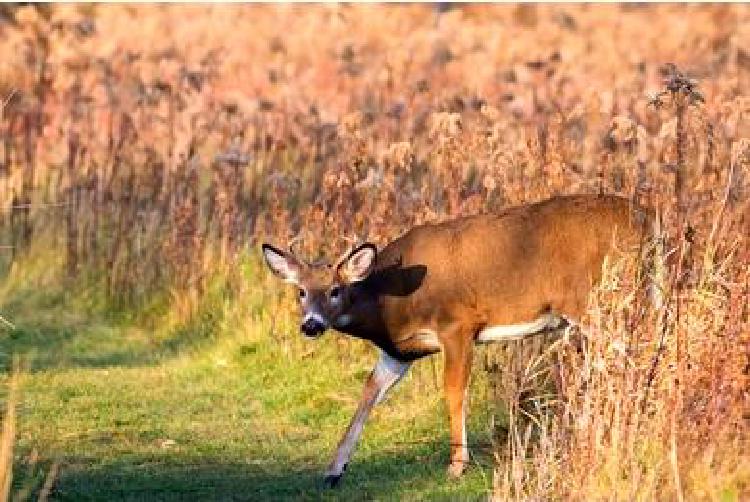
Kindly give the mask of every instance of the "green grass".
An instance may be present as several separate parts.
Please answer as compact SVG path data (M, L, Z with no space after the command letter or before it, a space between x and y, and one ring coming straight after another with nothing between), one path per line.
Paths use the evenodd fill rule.
M94 293L56 286L53 277L28 263L24 281L20 270L10 274L0 295L0 311L16 324L16 330L0 329L0 359L6 375L12 355L21 355L27 368L23 378L14 471L14 492L34 498L53 462L61 465L52 495L54 500L405 500L483 499L491 488L492 467L484 386L480 377L473 387L469 432L477 462L460 481L449 480L445 473L448 454L447 420L439 384L439 363L420 361L384 403L375 408L358 449L338 490L324 490L321 476L355 408L363 382L377 354L361 342L330 334L317 342L304 342L292 329L294 317L278 304L266 279L255 277L256 267L248 262L244 271L248 286L232 299L208 292L203 313L187 324L176 322L164 314L161 322L135 322L91 306Z

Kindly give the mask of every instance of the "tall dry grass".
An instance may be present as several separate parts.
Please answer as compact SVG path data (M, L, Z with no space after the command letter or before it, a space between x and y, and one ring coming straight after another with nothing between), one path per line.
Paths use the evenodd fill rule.
M16 407L18 403L18 389L19 375L18 371L14 371L8 382L7 396L5 400L5 410L2 422L2 432L0 432L0 500L7 501L10 497L13 474L13 450L16 433Z
M742 5L468 6L444 10L423 6L190 6L62 5L9 10L1 26L0 94L6 102L0 122L0 246L0 262L9 266L36 242L49 242L65 256L66 281L99 285L112 304L137 306L155 295L167 295L182 315L191 316L218 270L237 283L236 258L263 238L283 243L297 235L307 257L339 251L353 239L384 243L414 224L515 205L567 193L618 193L662 213L668 249L680 258L662 274L666 304L657 310L639 299L635 263L614 270L594 297L581 354L567 347L545 356L497 356L498 394L512 419L498 428L497 498L659 499L710 498L724 488L746 494L742 429L747 427L748 250L750 174L750 57L745 42L750 36L750 9ZM563 357L562 404L540 390L545 358ZM697 82L700 99L690 99L692 82L663 63L672 62Z
M440 13L423 6L383 7L157 7L60 7L46 9L20 8L2 28L4 59L0 68L0 91L7 99L1 127L0 189L5 257L21 253L39 232L53 231L65 252L68 276L103 277L110 297L130 303L167 284L179 288L200 286L214 264L231 262L237 251L263 237L283 242L302 232L306 251L312 254L342 246L341 236L384 242L412 224L541 199L559 193L616 192L657 204L671 203L677 190L691 191L689 212L703 214L723 187L729 158L747 150L747 99L740 90L748 82L741 37L748 17L744 7L655 7L651 9L547 7L468 7ZM649 107L646 93L660 87L662 62L672 60L712 80L704 85L705 107L677 112ZM668 24L683 8L691 10L691 39ZM664 30L640 34L642 21L663 16ZM604 26L623 25L613 45L605 44ZM738 173L731 202L742 194L742 173Z
M579 347L563 339L542 354L561 363L562 376L559 394L544 394L540 382L539 352L511 354L511 363L498 380L504 399L527 415L512 418L506 432L507 442L499 448L495 495L498 500L742 500L750 491L750 457L747 453L747 427L750 416L750 397L748 291L749 278L745 262L740 261L733 246L718 260L713 249L706 249L699 264L690 270L690 285L678 286L674 275L662 285L667 301L656 307L644 303L642 287L642 263L631 258L608 264L604 279L592 298Z
M696 88L675 71L664 82L676 115L674 204L662 207L661 217L666 224L658 237L647 239L643 255L607 262L602 284L594 290L579 342L573 344L566 338L543 350L523 346L506 354L495 386L511 415L504 432L505 444L497 448L498 464L493 495L499 500L740 500L750 495L750 456L747 452L750 415L750 276L748 272L747 201L734 212L729 208L735 173L748 167L744 154L731 157L724 194L702 207L704 219L697 217L680 185L691 182L690 159L680 152L688 142L702 141L684 128L687 101ZM557 394L547 392L550 358L560 367ZM677 79L688 88L673 87Z

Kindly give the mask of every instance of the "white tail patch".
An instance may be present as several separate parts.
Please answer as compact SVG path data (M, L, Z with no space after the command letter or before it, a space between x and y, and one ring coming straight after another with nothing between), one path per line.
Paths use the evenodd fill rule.
M561 327L565 324L565 320L561 317L548 312L532 322L507 325L490 326L480 331L476 341L482 343L519 339L542 332L546 330L553 330Z

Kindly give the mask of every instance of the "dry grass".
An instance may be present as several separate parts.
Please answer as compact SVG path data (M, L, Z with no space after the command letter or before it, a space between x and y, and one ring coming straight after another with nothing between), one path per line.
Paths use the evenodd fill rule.
M674 283L665 285L668 301L658 309L644 305L635 284L627 279L637 277L640 263L622 261L611 266L592 300L580 350L563 340L550 355L563 363L561 393L558 400L540 394L534 371L539 359L514 353L511 361L527 365L520 371L508 366L500 382L516 391L503 394L517 409L530 409L532 417L511 421L507 443L500 451L495 494L497 499L544 500L551 498L579 500L742 500L750 491L750 458L747 454L748 392L748 366L747 271L742 271L737 283L728 278L731 259L721 267L708 259L692 279L696 282L677 291Z
M427 6L151 6L99 5L17 9L13 22L1 25L0 95L7 97L0 123L0 234L3 264L15 263L35 239L43 236L65 255L66 281L100 285L113 305L138 307L160 293L170 300L179 317L190 317L217 273L229 276L230 289L239 287L236 257L263 238L281 242L301 235L301 248L310 256L341 249L352 238L384 243L411 225L533 201L564 193L618 193L653 207L663 215L667 249L678 257L658 275L666 303L654 309L639 296L639 263L616 264L593 299L581 354L567 346L545 356L565 359L561 403L539 391L542 363L536 356L497 356L502 364L497 393L510 411L511 421L499 431L496 495L500 499L733 499L749 496L747 454L749 346L748 304L750 159L750 56L743 42L750 37L750 8L740 5L467 6L439 12ZM672 61L696 83L663 63Z
M2 432L0 438L0 499L4 501L9 500L13 475L13 449L16 433L16 407L18 403L18 389L19 375L18 371L14 371L8 382L7 396L5 400L5 411L2 424Z

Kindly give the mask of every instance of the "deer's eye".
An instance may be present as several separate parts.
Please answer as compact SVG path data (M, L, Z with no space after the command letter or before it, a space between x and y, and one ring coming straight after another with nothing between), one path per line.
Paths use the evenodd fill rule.
M329 292L329 297L334 300L338 298L339 298L341 292L341 288L337 286L332 288L331 288Z
M307 294L305 290L301 288L298 291L298 295L300 299L304 299L305 298Z

